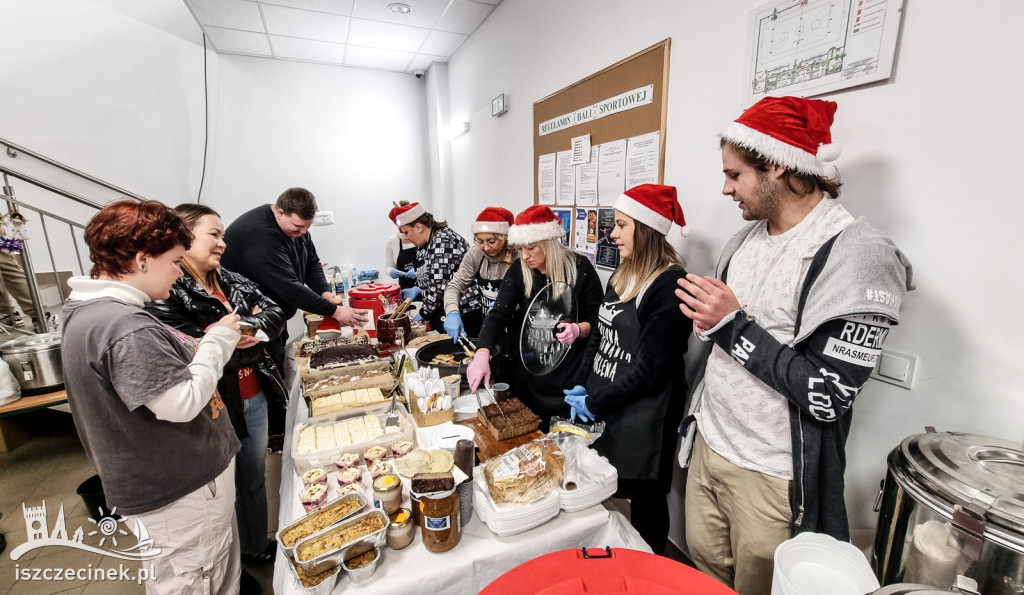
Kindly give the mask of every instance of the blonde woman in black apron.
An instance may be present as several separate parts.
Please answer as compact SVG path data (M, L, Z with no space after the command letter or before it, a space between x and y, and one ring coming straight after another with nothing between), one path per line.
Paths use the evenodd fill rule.
M472 226L475 245L465 254L459 269L446 288L444 295L444 303L446 314L444 328L453 341L457 341L461 333L471 337L478 337L483 317L474 325L466 327L459 312L459 305L462 295L475 284L483 297L484 305L480 315L485 315L497 298L500 285L513 259L517 256L507 242L508 229L515 219L512 211L499 207L487 207L478 216Z
M616 467L619 477L618 497L631 500L631 523L657 554L664 552L669 526L667 495L670 489L677 427L683 415L686 392L683 357L692 326L673 301L677 280L686 276L683 265L666 238L673 222L685 226L675 187L647 184L626 191L615 202L615 225L611 236L618 246L622 262L610 280L573 389L563 391L573 417L586 421L599 420L607 423L604 433L592 446Z

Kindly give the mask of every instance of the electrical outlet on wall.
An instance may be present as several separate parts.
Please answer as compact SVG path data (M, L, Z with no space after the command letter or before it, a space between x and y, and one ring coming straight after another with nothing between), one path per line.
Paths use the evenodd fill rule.
M917 366L917 357L912 355L904 354L884 349L883 348L878 364L872 372L870 377L908 389L912 389L914 378L914 373Z
M333 211L317 211L314 217L313 226L318 226L329 225L334 223L334 215Z

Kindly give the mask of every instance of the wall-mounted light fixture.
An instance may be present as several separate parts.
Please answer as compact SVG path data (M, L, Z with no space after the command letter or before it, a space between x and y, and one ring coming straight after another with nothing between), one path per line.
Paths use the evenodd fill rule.
M445 138L450 141L463 135L469 131L469 122L461 121L456 121L454 122L450 122L445 129Z

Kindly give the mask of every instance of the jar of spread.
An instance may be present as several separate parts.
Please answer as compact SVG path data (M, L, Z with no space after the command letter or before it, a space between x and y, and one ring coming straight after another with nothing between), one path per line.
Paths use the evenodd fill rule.
M412 520L412 514L410 510L405 508L400 508L398 511L390 516L391 521L386 531L386 542L389 548L396 550L404 549L412 542L414 535L414 530L415 526Z
M390 515L398 511L401 506L402 497L401 482L400 478L394 474L385 474L373 480L373 490L374 506L379 508L388 515Z
M454 489L449 491L421 495L420 502L422 517L421 532L424 545L428 551L437 553L448 551L453 548L459 543L461 536L460 516L458 495Z

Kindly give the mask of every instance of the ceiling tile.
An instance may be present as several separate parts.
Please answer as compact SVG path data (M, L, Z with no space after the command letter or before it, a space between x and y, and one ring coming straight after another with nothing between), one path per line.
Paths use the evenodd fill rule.
M455 0L444 13L435 25L437 30L459 33L467 35L472 34L489 15L493 11L493 6L467 0Z
M265 5L275 5L328 13L346 16L352 15L353 0L258 0Z
M410 62L414 54L407 52L363 47L350 45L346 52L344 65L389 70L404 71Z
M434 30L428 37L420 49L421 53L443 56L451 56L461 45L468 36L459 34Z
M267 32L271 34L302 38L308 40L325 41L337 43L344 43L347 39L350 18L342 16L277 6L263 5L263 11L267 24Z
M353 11L355 17L417 27L431 28L441 15L449 0L355 0ZM398 2L406 4L412 9L408 14L396 14L386 7L393 2Z
M343 64L346 46L341 44L271 35L270 38L275 57L338 64Z
M200 25L260 32L264 31L263 22L257 3L246 0L186 0Z
M252 55L271 56L270 44L265 34L245 31L241 31L207 26L205 31L218 52L229 53L239 53Z
M424 54L416 54L406 69L406 72L412 72L418 70L426 71L433 62L447 62L447 57L431 55Z
M349 34L348 43L360 46L414 52L418 50L430 32L429 29L411 27L356 18L352 18Z

